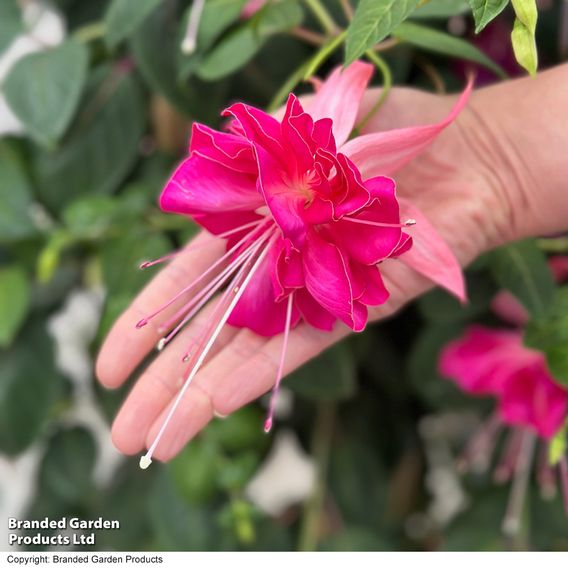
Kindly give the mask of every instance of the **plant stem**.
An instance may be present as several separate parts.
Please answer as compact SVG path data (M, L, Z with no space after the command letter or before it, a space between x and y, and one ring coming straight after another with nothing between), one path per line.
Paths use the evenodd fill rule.
M335 420L336 408L334 403L326 402L320 402L318 406L314 429L312 446L317 468L315 487L305 506L301 525L298 548L299 551L316 551L318 547L320 520L325 498L327 474Z
M356 135L365 127L382 105L386 99L392 87L392 76L390 68L383 58L373 51L370 50L366 52L366 57L373 62L382 75L383 81L383 85L378 100L355 128L353 133Z
M332 35L338 32L338 27L325 7L320 0L304 0L305 3L319 23L322 28L327 35Z
M345 39L347 32L343 31L321 47L321 48L314 56L309 63L309 64L304 75L304 80L310 78L319 68L331 54L334 51L342 44Z
M300 27L296 27L291 29L289 33L293 36L306 42L313 45L320 46L326 43L326 36L322 35L305 28Z
M342 9L346 19L349 23L352 19L354 14L354 11L351 5L350 0L339 0Z

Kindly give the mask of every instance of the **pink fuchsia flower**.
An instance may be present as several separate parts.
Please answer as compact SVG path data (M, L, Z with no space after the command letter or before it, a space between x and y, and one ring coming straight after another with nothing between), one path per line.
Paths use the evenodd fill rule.
M357 61L345 70L337 68L319 89L306 110L294 95L290 95L281 121L258 109L238 102L222 113L231 119L227 131L221 132L197 123L193 127L188 157L180 164L162 193L160 204L164 211L190 216L206 230L227 242L227 254L158 311L139 322L139 328L198 284L207 284L162 327L173 330L160 341L160 348L167 344L190 318L221 289L225 288L211 319L211 326L194 355L185 358L190 368L188 377L171 409L172 414L225 322L269 336L284 332L284 345L274 393L278 391L289 329L303 320L320 330L331 330L337 319L355 331L362 331L367 321L367 307L383 304L389 297L378 266L395 257L465 300L463 273L451 251L428 221L412 204L397 197L394 181L389 177L427 147L454 119L466 103L471 89L470 83L447 118L437 124L370 134L349 140L373 67ZM275 396L264 429L270 430ZM162 432L143 460L147 465ZM417 224L412 237L402 229Z
M469 328L463 336L449 343L442 351L439 364L441 374L454 381L466 393L478 396L490 395L497 399L497 413L483 425L469 444L461 461L462 469L481 464L483 469L488 466L492 450L496 446L499 432L504 425L511 427L502 456L496 467L494 474L497 481L503 482L513 479L514 485L503 527L506 532L515 533L520 527L520 519L537 437L542 440L541 456L538 460L537 474L543 495L547 497L556 494L556 475L549 459L551 439L567 424L568 410L568 390L556 383L548 370L545 358L542 353L523 347L521 330L494 330L476 325ZM568 515L568 462L564 454L558 463L565 508Z
M440 360L440 370L443 375L453 380L467 393L477 395L493 395L497 400L501 419L505 424L530 428L546 441L550 439L564 426L568 413L568 391L556 383L547 368L545 357L542 353L526 348L523 344L521 331L513 330L494 330L477 325L470 327L462 337L451 342L443 349Z

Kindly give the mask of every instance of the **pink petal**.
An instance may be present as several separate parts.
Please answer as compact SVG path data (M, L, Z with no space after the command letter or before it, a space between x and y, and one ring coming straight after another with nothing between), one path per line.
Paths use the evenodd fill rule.
M256 160L250 142L244 137L228 133L216 131L200 123L193 123L190 145L190 153L196 153L203 157L210 159L226 167L242 173L256 174Z
M490 394L499 395L503 390L508 377L526 362L534 362L534 355L522 346L521 332L513 331L494 330L477 325L473 325L468 328L464 336L449 343L442 351L439 362L440 373L453 380L466 392L474 394Z
M509 323L520 326L524 325L528 322L529 316L527 309L509 292L504 290L497 293L491 302L491 308L494 313L503 320Z
M181 163L166 185L160 197L160 206L164 211L191 215L223 213L230 211L253 211L264 204L262 197L257 190L255 176L238 172L196 154Z
M275 118L259 109L243 103L236 103L223 112L223 116L233 116L236 121L249 141L261 146L272 154L280 159L285 158L284 152L280 142L281 130L280 124Z
M373 198L371 204L333 225L333 231L338 243L348 254L350 258L360 263L368 265L374 265L388 257L398 247L401 237L401 228L372 225L371 223L400 224L399 209L395 194L395 185L392 179L385 177L377 177L366 181L365 186Z
M454 120L464 107L468 100L474 83L470 81L449 115L438 124L398 129L359 136L347 142L341 149L358 167L364 179L380 175L391 175L411 160L433 142L436 137Z
M316 301L326 310L345 323L355 331L360 331L365 326L365 321L362 321L360 310L355 309L349 271L346 259L338 247L331 242L325 240L322 236L312 229L307 234L305 246L303 250L303 265L306 288Z
M402 219L411 218L416 220L416 225L412 228L413 245L411 249L400 256L400 260L416 271L443 287L456 296L460 301L465 302L467 298L465 288L465 283L462 270L454 254L437 231L420 211L407 200L399 199Z
M302 215L306 197L289 185L290 181L279 162L261 146L255 144L259 175L258 184L265 201L276 222L285 234L296 246L301 244L305 235L305 225Z
M310 325L318 329L325 331L331 331L337 318L324 309L309 293L306 289L298 289L294 294L294 301L304 320Z
M276 302L272 277L275 270L272 259L269 255L258 269L248 285L229 318L228 323L236 327L248 328L260 335L270 337L284 331L286 319L287 300ZM300 318L300 312L294 307L292 314L292 326L296 325Z
M333 133L338 147L345 143L353 129L363 95L373 73L373 65L357 61L345 69L338 67L333 71L317 92L309 106L308 111L315 120L327 117L333 119Z
M515 374L509 378L501 400L500 409L503 420L510 424L524 426L532 426L542 438L549 439L555 435L565 422L568 411L568 391L553 382L547 370L544 359L541 355L533 364L522 367Z
M385 286L379 270L376 266L367 266L359 264L351 263L351 273L353 281L353 286L355 297L359 303L369 306L376 306L384 304L389 299L389 293Z

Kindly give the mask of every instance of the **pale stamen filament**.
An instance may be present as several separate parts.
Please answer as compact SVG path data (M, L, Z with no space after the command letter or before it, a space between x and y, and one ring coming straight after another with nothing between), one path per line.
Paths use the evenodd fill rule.
M222 239L232 235L248 228L254 227L264 221L264 219L259 219L261 220L254 221L217 235L214 235L215 238L210 239L203 243L195 243L181 249L168 254L156 259L142 262L138 267L142 270L168 261L183 253L192 252L212 245L218 242L216 239Z
M283 342L280 359L276 380L270 400L268 414L264 426L264 430L267 434L271 430L273 423L273 419L282 378L290 331L293 306L293 293L291 293L288 298L286 317L284 332Z
M181 50L185 55L189 55L193 53L197 46L197 38L200 21L205 2L205 0L194 0L191 9L187 27L186 33L181 45Z
M167 330L172 326L183 316L185 316L167 336L161 339L157 346L159 350L163 349L179 332L199 311L227 281L231 276L240 266L245 261L257 250L259 244L263 243L269 238L270 234L268 232L259 242L253 244L243 252L213 280L202 290L167 321L161 325L159 329Z
M243 265L231 284L226 293L226 297L230 297L227 293L234 295L228 307L223 314L212 333L209 337L204 347L200 351L196 361L170 409L156 437L145 455L140 458L140 467L145 470L152 462L152 457L167 427L186 392L200 368L235 307L246 289L252 278L266 257L270 249L270 242L262 251L247 274L246 272L248 267L252 261L254 255L249 258ZM246 274L246 276L240 285L240 278ZM260 242L258 247L262 246Z
M503 532L507 535L513 537L518 535L522 525L521 521L528 485L533 457L536 444L536 437L532 432L526 431L522 433L521 447L515 467L513 482L506 513L502 526Z
M259 229L263 228L263 226L259 225L240 240L206 270L190 283L154 312L148 316L140 320L136 325L137 329L143 327L149 323L154 318L168 308L216 269L221 264L225 261L234 253Z

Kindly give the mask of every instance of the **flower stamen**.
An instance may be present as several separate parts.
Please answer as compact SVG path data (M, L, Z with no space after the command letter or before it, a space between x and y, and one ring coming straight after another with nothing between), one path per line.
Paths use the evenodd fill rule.
M279 365L275 384L270 398L268 414L264 424L264 432L269 433L272 427L274 414L279 393L281 380L283 376L283 372L291 325L293 302L294 293L291 293L288 298L283 341Z
M266 257L270 249L271 240L260 253L248 271L247 270L263 243L259 243L255 249L255 253L248 258L239 271L221 299L215 311L225 304L226 299L230 299L229 305L216 324L211 334L204 334L202 342L204 346L195 352L197 357L183 385L173 403L158 433L146 454L140 458L140 467L145 470L152 462L152 457L167 427L186 392L196 375L236 305L246 289L252 278Z

